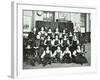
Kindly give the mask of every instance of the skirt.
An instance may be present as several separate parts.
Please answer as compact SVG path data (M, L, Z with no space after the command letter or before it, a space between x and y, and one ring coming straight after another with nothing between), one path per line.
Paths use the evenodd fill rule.
M62 63L71 63L72 62L72 58L68 55L70 54L65 54L62 59Z
M87 57L85 57L81 55L76 55L78 56L72 56L72 61L75 63L83 65L81 64L85 63L89 63L88 62L86 58Z

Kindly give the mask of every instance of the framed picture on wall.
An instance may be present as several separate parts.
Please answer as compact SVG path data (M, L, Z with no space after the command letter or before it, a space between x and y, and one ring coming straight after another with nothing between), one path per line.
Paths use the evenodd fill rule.
M88 7L78 7L72 6L46 5L42 5L32 4L28 3L12 2L12 57L12 68L11 75L13 78L22 77L39 77L51 75L48 77L55 75L62 75L81 73L96 72L96 54L95 49L93 45L95 44L95 39L93 36L94 30L96 26L96 8Z

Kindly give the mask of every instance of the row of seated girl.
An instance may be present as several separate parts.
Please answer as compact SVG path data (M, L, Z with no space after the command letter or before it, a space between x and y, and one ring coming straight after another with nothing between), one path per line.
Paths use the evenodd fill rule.
M73 51L72 55L71 52L69 49L69 47L66 47L66 48L63 52L60 47L57 47L57 48L54 52L53 54L52 52L49 48L48 46L41 56L42 60L42 63L45 67L45 65L50 64L53 62L55 63L55 62L59 63L57 62L62 63L71 63L72 62L81 64L86 63L87 63L87 60L83 54L80 48L80 46L77 46L77 49Z
M77 35L75 35L71 37L67 37L65 34L64 38L63 36L61 40L57 34L54 39L51 39L50 35L49 37L48 35L46 39L45 37L45 39L41 37L38 35L37 36L37 37L33 44L33 48L38 48L43 47L45 50L48 45L51 51L52 50L53 53L57 48L59 45L61 47L62 51L64 51L66 47L70 47L71 52L72 52L77 49L77 47L79 44L80 46L79 41L76 36ZM31 42L31 44L32 44L32 43Z
M41 65L45 66L49 64L51 65L53 63L62 63L60 64L65 63L72 63L81 64L81 65L88 62L86 58L80 48L80 46L77 46L77 49L72 52L74 53L71 53L70 49L69 51L69 47L66 47L66 48L63 52L59 46L58 46L56 50L55 49L54 53L51 51L49 47L46 47L46 51L45 49L42 54L41 54L39 59L38 57L38 61L40 59L39 63L40 62L39 64L43 64ZM32 63L30 64L35 65L35 63L37 59L36 57L35 59L31 59L34 60L30 62Z

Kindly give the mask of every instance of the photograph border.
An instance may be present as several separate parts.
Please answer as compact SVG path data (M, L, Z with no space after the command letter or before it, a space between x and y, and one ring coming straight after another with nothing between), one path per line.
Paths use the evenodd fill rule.
M96 72L97 70L97 66L96 68L97 62L97 56L96 52L97 53L95 50L97 49L92 45L95 45L95 37L92 36L95 36L94 32L95 34L96 22L96 8L90 7L83 7L85 6L81 7L67 6L51 5L44 5L36 4L26 3L16 2L12 2L11 7L12 11L11 9L11 27L12 39L11 43L12 41L11 47L12 45L11 54L11 75L13 78L24 77L36 77L40 76L39 77L47 76L51 75L49 76L59 75L57 76L61 75L65 75L75 73L85 73ZM23 60L22 56L23 54L22 49L23 51L22 47L21 43L22 45L22 11L23 9L30 10L46 10L53 11L51 10L58 11L63 11L76 12L91 13L91 66L78 67L58 68L41 69L24 70L23 71L23 67L22 62L23 64L22 58Z

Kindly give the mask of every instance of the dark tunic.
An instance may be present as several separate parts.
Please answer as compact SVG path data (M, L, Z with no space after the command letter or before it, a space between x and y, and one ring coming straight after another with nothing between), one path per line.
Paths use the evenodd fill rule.
M55 40L54 42L54 46L52 46L52 52L54 52L57 48L59 45L59 40Z
M45 49L48 45L51 51L52 49L52 47L51 40L46 40L46 44Z
M62 59L62 62L65 63L71 63L72 61L71 57L70 57L69 53L65 53Z
M55 40L54 45L57 46L59 44L59 40Z
M55 36L58 36L59 38L59 33L56 33L55 31Z
M40 40L38 38L37 41L36 39L34 43L36 44L32 47L35 47L33 48L34 50L33 54L37 55L35 54L37 53L38 55L40 44Z
M87 63L88 62L85 56L81 55L83 54L79 52L76 52L76 54L77 56L72 55L74 56L72 56L73 60L73 62L78 63L76 64L80 64Z
M33 40L33 42L36 38L36 34L32 32L30 32L28 38Z
M45 31L44 33L40 32L41 34L41 36L39 36L45 38Z
M48 31L48 36L50 36L51 40L53 38L52 33L49 33Z
M65 38L63 37L67 34L66 33L62 33L62 37Z
M61 62L60 58L61 52L56 52L55 58L57 62Z
M60 54L62 53L58 52L56 54L56 58L59 58L60 60Z
M36 39L35 42L35 47L38 47L39 49L40 45L40 39Z
M67 42L67 40L63 40L63 45L64 47L68 47L69 46Z
M74 37L70 36L69 37L69 41L71 45L72 43L72 38Z
M51 40L46 40L46 44L47 46L51 46Z
M76 50L78 45L77 42L78 41L73 41L71 47L70 45L69 50L70 50L72 55L73 51L75 51Z
M48 54L47 51L45 55L42 63L43 65L44 66L48 64L51 64L51 58L50 51Z
M48 54L46 51L46 55L45 53L44 59L48 59L46 60L50 59L51 55L50 57L50 51Z
M36 38L36 34L32 32L30 32L28 36L28 42L32 48L34 46L34 42Z
M78 45L77 46L77 41L73 41L72 47L73 45L73 50L76 50Z
M69 47L68 42L67 44L67 40L63 40L62 52L63 51L67 48L65 47Z
M43 47L44 47L44 40L40 40L40 46Z

